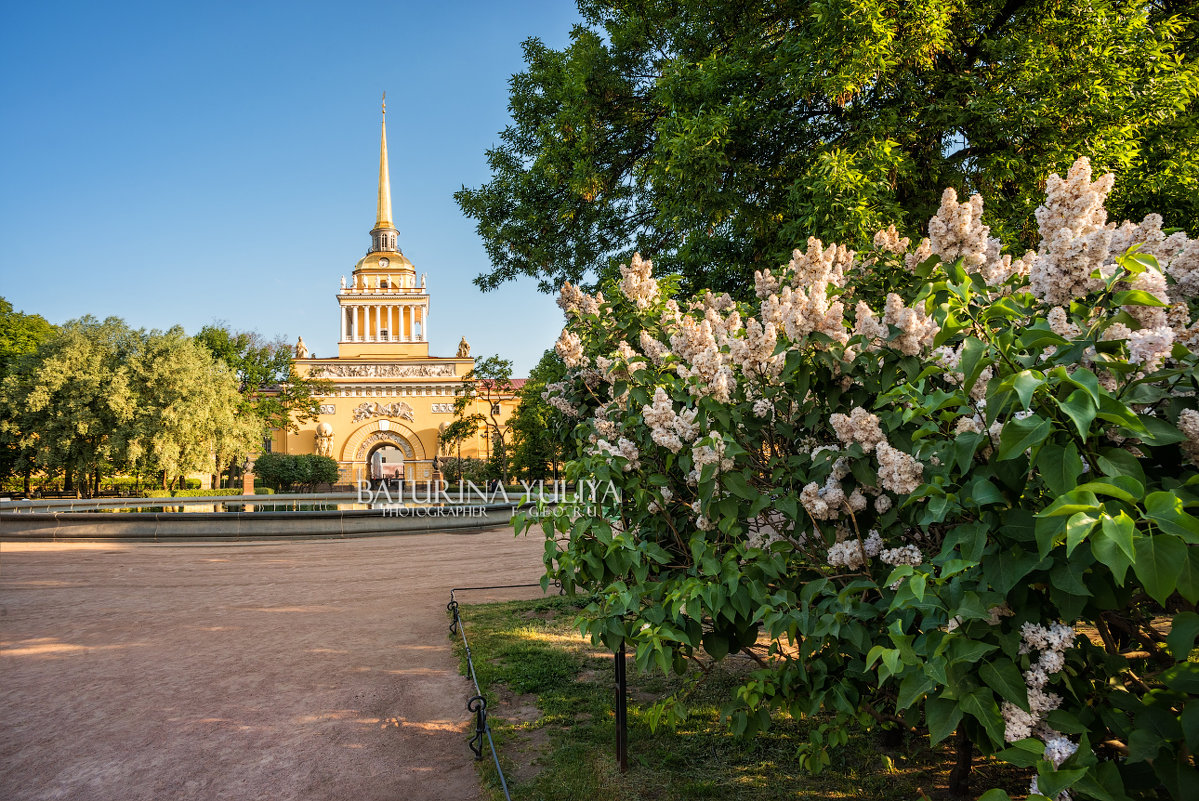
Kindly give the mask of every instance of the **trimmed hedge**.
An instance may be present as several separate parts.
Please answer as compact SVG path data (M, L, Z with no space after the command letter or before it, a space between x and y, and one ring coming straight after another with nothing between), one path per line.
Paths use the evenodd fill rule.
M169 491L160 489L143 491L142 498L190 497L219 497L238 496L243 494L240 488L230 489L193 489ZM256 486L254 494L267 495L274 495L274 489Z

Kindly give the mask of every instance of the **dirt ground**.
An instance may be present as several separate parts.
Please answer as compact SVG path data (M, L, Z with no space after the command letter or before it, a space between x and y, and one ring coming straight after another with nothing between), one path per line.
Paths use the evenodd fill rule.
M114 801L209 799L476 799L481 793L467 742L472 721L464 706L474 689L457 671L445 610L450 587L537 582L543 541L504 530L340 540L243 543L129 544L0 543L0 798ZM474 601L537 597L538 589L474 592L460 599Z

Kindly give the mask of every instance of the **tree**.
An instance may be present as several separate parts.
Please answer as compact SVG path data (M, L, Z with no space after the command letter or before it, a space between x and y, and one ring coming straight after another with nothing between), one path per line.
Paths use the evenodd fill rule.
M462 388L454 403L455 423L462 421L460 426L455 430L455 436L459 436L468 429L477 430L478 425L483 425L489 438L490 450L489 458L501 479L506 482L509 474L508 446L505 427L499 421L501 401L513 397L511 361L494 356L490 356L476 362L474 368L463 377Z
M270 428L298 432L300 423L317 419L319 402L318 393L329 385L329 381L308 378L295 371L292 347L281 337L269 342L256 332L234 332L222 323L203 327L195 338L235 372L244 400L263 423L263 436Z
M560 357L552 350L547 350L520 390L518 404L507 425L512 432L512 470L530 480L557 478L559 465L565 459L565 446L571 425L552 412L552 408L543 397L548 385L566 378L566 369Z
M571 45L558 52L531 38L524 45L527 70L511 79L511 124L487 154L492 179L455 195L464 213L476 220L493 268L475 280L485 290L521 276L534 276L542 290L615 276L615 266L636 251L653 254L660 272L681 272L685 289L743 292L754 270L777 267L811 235L861 249L886 222L917 238L946 186L984 197L993 231L1017 254L1036 244L1035 206L1048 174L1066 169L1078 153L1089 153L1097 169L1116 171L1121 181L1108 206L1114 216L1138 219L1151 210L1164 210L1167 224L1199 233L1199 14L1194 0L1099 0L1083 4L1044 0L998 0L950 5L939 0L775 3L762 0L684 0L680 2L579 0L585 25L573 29Z
M55 334L56 328L39 315L16 312L10 302L0 296L0 384L10 371L10 366L18 360L35 352L41 344ZM24 473L25 493L29 493L30 474L33 468L32 453L23 453L12 438L0 430L0 478L7 478L19 469Z
M36 353L15 363L0 389L0 404L4 408L3 431L21 450L23 461L19 467L33 467L50 472L64 472L64 489L72 490L78 477L84 494L90 494L103 468L121 467L127 463L127 428L137 404L137 394L130 381L124 358L137 346L137 336L120 319L110 317L102 323L89 316L66 323L56 335L40 344Z
M165 332L134 331L117 317L100 322L89 316L67 323L32 354L18 361L0 386L0 408L4 409L3 434L20 448L26 466L66 475L64 489L95 495L103 474L123 470L163 474L163 484L188 472L211 468L215 458L240 458L258 444L261 429L255 419L241 411L236 383L230 370L177 327Z
M192 471L211 470L218 472L220 465L239 460L260 447L262 432L260 419L242 405L237 380L227 364L216 359L209 350L177 326L167 331L144 334L126 361L129 378L138 393L136 409L128 426L128 454L131 467L141 473L162 473L162 487Z

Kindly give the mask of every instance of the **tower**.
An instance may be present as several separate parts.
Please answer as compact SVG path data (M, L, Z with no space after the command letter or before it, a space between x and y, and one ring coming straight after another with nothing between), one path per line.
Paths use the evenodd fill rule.
M367 255L356 263L348 284L344 278L337 297L340 315L339 359L390 358L424 358L428 356L428 322L429 300L423 275L418 283L414 266L404 255L398 244L399 231L395 228L392 218L386 127L386 109L384 96L381 136L376 221L370 233L371 243Z

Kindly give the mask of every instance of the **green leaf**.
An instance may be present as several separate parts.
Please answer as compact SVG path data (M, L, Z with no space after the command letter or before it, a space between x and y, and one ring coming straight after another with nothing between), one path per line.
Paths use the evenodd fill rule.
M937 697L928 697L925 702L926 721L929 729L931 744L935 745L953 734L963 716L963 712L956 701Z
M1199 520L1185 511L1182 500L1174 493L1158 491L1149 494L1145 500L1146 511L1143 516L1152 521L1164 532L1176 535L1189 544L1199 544Z
M1080 490L1076 489L1065 494L1035 516L1039 518L1046 518L1066 516L1071 516L1079 512L1090 512L1097 513L1101 512L1101 506L1094 493L1087 490Z
M1192 695L1199 694L1199 663L1189 662L1184 662L1164 670L1160 677L1163 684L1175 691Z
M897 702L897 711L903 711L919 700L936 687L936 682L922 672L912 672L905 676L900 684Z
M1030 409L1032 398L1037 388L1045 383L1045 379L1042 374L1029 370L1025 370L1011 378L1013 387L1025 410Z
M983 358L987 350L987 345L975 337L967 337L962 344L962 353L960 361L960 367L965 378L964 388L968 393L986 365Z
M1063 401L1058 401L1059 408L1071 419L1081 438L1086 439L1091 425L1096 415L1098 408L1088 392L1082 389L1076 389Z
M1169 305L1144 290L1129 290L1113 293L1113 305L1126 306L1135 306L1168 307Z
M1076 487L1078 478L1083 474L1083 465L1076 445L1072 441L1064 446L1053 443L1046 443L1038 453L1036 463L1037 469L1047 486L1054 495L1062 495Z
M1018 706L1026 711L1030 711L1027 693L1027 687L1019 668L1010 659L1005 658L996 660L984 662L980 669L980 676L986 684L994 690L1004 699Z
M1012 801L1010 796L1003 790L999 788L992 788L984 793L979 797L978 801ZM1028 767L1031 765L1025 765L1024 767Z
M1134 573L1141 582L1149 595L1160 603L1164 605L1176 587L1177 579L1188 556L1186 545L1176 537L1168 534L1140 537L1135 543L1135 560L1133 564Z
M1130 476L1115 476L1085 483L1078 486L1077 490L1088 490L1099 495L1105 495L1129 502L1134 504L1139 502L1144 493L1144 488L1141 482Z
M979 476L974 481L971 487L969 496L974 502L979 507L995 503L1004 503L1005 499L1002 493L993 483L983 476Z
M1173 619L1170 633L1166 639L1167 646L1176 660L1186 660L1193 649L1196 638L1199 634L1199 614L1189 611L1183 611L1175 614Z
M1055 769L1052 763L1042 760L1038 765L1038 789L1039 793L1051 799L1056 798L1062 791L1067 789L1084 776L1087 772L1087 768L1078 768L1069 770Z
M1004 737L1005 725L997 703L992 692L985 688L979 688L962 697L960 704L962 710L976 718L984 727L992 742L993 746L998 747L1004 743Z
M1177 590L1181 596L1192 604L1199 603L1199 548L1188 548L1188 558L1182 569L1177 582Z
M1066 539L1067 557L1071 554L1078 545L1083 542L1099 522L1099 518L1088 512L1077 512L1066 523Z
M1027 450L1040 444L1046 439L1052 430L1052 423L1038 415L1034 414L1019 420L1013 419L1004 425L1001 434L999 452L997 456L998 462L1019 457Z
M995 754L999 759L1022 768L1031 768L1044 758L1045 745L1039 740L1031 737L1017 741L1010 747Z
M706 632L702 638L702 643L705 651L716 660L720 660L727 656L730 650L728 638L714 632Z
M1098 561L1110 569L1117 583L1123 586L1126 573L1135 558L1133 542L1133 534L1135 527L1131 519L1122 512L1119 517L1114 519L1106 515L1101 518L1102 525L1099 531L1093 533L1090 538L1092 552Z

